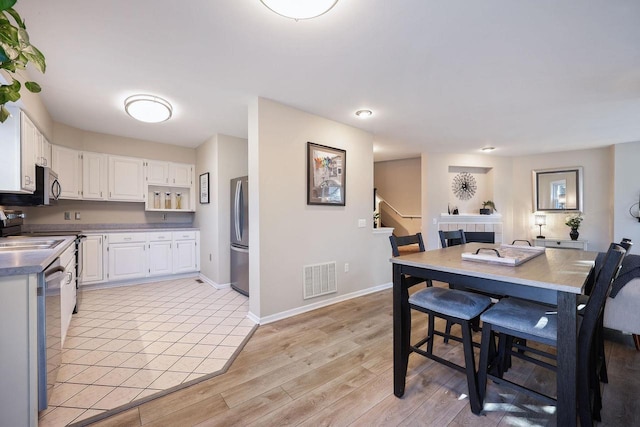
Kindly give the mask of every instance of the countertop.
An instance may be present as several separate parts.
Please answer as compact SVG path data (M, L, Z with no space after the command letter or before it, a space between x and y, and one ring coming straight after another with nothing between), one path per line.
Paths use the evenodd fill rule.
M67 248L74 243L75 236L47 236L45 240L64 240L53 249L20 250L10 251L0 251L0 276L22 275L36 273L40 273L60 255ZM44 239L43 237L8 237L6 241L40 241Z

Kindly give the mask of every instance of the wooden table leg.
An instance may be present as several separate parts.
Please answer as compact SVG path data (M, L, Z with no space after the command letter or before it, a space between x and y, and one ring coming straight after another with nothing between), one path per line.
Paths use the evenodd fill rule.
M405 389L406 375L408 363L410 336L410 316L408 300L408 290L403 284L400 264L393 264L393 335L394 369L394 395L398 397L402 397Z
M576 295L571 293L558 292L558 328L557 367L557 425L571 427L576 426L577 408L577 391L576 386L577 376L576 372L577 360L577 334L576 311Z

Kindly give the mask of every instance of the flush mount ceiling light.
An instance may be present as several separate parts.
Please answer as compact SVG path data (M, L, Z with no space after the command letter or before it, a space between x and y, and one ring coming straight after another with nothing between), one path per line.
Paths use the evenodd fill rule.
M336 4L338 0L260 0L265 6L277 14L297 21L301 20L314 18L324 14L330 10Z
M133 118L140 121L150 123L158 123L168 120L172 115L172 107L169 102L159 97L151 95L140 95L132 95L125 100L125 111Z
M369 117L374 113L370 110L362 109L364 110L359 110L355 112L355 115L360 118L365 118Z

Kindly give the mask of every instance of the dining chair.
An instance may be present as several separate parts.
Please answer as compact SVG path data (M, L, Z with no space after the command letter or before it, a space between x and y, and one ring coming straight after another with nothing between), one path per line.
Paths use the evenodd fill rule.
M417 252L425 252L425 247L421 232L419 232L414 235L402 236L397 236L393 235L389 236L392 249L392 255L395 257L400 256L400 247L406 247L412 245L417 248ZM404 280L408 287L410 287L420 283L425 282L427 287L431 287L433 282L429 279L426 280L422 278L414 277L408 275L404 275Z
M465 234L464 230L460 229L459 230L447 231L439 230L439 235L442 249L450 246L454 246L467 243Z
M551 362L555 359L555 355L536 349L531 351L542 358L538 358L512 351L512 347L504 344L508 339L521 338L555 347L558 341L557 316L550 312L549 306L515 298L504 298L480 315L483 326L478 376L480 400L483 402L486 395L487 379L491 379L494 383L514 389L552 404L556 402L555 398L504 378L506 364L505 360L513 356L556 371L557 367ZM577 373L578 407L581 426L591 426L593 422L594 407L599 411L601 404L600 388L595 370L597 350L593 344L594 335L613 281L619 271L626 249L612 242L605 256L601 269L597 273L594 287L581 317L577 340ZM495 333L499 336L497 350L495 346Z
M607 304L611 305L611 298L605 299L605 307L599 320L594 339L595 344L598 349L598 376L601 382L608 383L608 377L604 341L604 319L607 313ZM595 265L587 279L585 286L585 294L579 295L577 299L578 307L578 314L582 316L590 294L591 294L595 281L595 277L601 268L603 258L606 253L599 253L596 259ZM625 259L633 244L631 239L623 238L619 244L626 250ZM623 263L624 266L624 258Z
M409 350L466 374L469 398L471 409L474 414L479 414L482 409L482 405L479 393L477 372L475 367L474 344L472 340L472 324L477 323L481 313L490 306L491 301L489 297L475 293L460 290L437 287L428 287L417 292L409 297L409 308L428 314L428 330L427 337L415 344L411 345ZM433 340L435 335L446 336L446 334L435 330L434 316L447 320L447 324L453 323L460 324L462 329L462 338L451 335L450 339L463 343L464 365L460 365L433 353ZM426 345L426 349L420 348Z
M451 246L455 246L467 243L465 233L463 229L459 229L457 230L447 231L439 230L439 236L442 248L446 248ZM451 335L451 330L452 322L447 321L445 328L444 343L448 343L449 338ZM450 284L449 284L450 289L454 287ZM474 326L477 330L478 323Z

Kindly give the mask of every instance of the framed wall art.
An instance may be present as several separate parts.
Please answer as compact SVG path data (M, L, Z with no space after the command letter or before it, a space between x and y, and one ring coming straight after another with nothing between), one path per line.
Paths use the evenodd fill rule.
M345 187L346 169L346 150L339 149L308 142L307 145L307 205L322 205L345 206Z
M209 172L201 174L199 177L200 179L199 186L200 204L207 204L210 202L209 195Z

